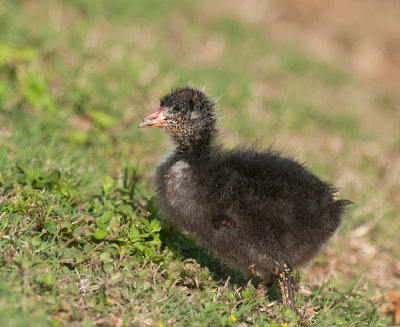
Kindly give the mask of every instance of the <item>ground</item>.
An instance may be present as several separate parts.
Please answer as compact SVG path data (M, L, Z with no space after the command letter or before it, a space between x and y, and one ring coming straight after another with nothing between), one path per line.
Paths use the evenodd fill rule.
M380 3L370 0L320 2L313 0L259 1L183 1L139 0L129 3L121 0L89 2L81 0L27 1L8 2L0 7L0 319L1 326L92 326L249 326L296 326L300 322L291 309L283 307L276 286L264 291L258 277L242 275L226 266L193 242L186 234L165 222L155 206L151 189L151 172L158 159L172 148L160 130L138 130L137 125L143 117L158 108L158 98L172 87L186 85L205 86L218 101L220 140L228 147L256 142L264 146L271 146L306 163L314 173L340 187L339 196L356 202L345 216L341 228L313 263L297 272L297 303L312 326L344 325L387 326L400 319L400 271L398 237L400 226L400 186L399 73L398 1L390 0Z

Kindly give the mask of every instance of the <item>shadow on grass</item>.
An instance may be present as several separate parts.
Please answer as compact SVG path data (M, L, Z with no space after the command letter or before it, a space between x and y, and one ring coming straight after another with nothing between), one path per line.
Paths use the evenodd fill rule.
M174 226L157 215L157 219L160 221L162 228L160 232L161 243L177 256L182 258L183 261L195 261L203 268L207 268L215 282L219 282L223 285L228 281L229 285L236 289L240 288L244 290L247 286L251 285L256 289L260 287L266 287L267 291L267 295L271 300L281 299L281 295L276 281L273 282L266 285L261 277L252 274L248 276L244 275L242 272L227 265L207 249L196 244L194 240L186 236L178 227Z

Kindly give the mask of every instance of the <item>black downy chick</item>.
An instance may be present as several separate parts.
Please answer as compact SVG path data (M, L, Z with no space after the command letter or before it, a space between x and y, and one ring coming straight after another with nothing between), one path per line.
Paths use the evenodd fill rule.
M334 199L335 190L308 171L300 163L281 156L270 150L259 151L239 148L231 150L224 150L214 143L216 117L213 110L214 104L203 92L189 87L185 87L176 90L162 98L160 107L157 112L144 119L139 127L162 127L176 144L176 150L158 165L155 181L157 202L165 218L188 231L204 246L213 251L228 264L239 269L245 273L256 273L269 283L276 275L280 280L281 291L285 303L294 307L292 284L292 269L300 266L310 261L338 228L344 208L352 201Z

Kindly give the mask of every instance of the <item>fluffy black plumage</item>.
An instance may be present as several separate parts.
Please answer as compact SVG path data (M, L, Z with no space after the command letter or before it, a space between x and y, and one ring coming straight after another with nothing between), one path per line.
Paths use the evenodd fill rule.
M310 261L338 228L344 208L351 201L334 199L335 190L308 171L299 163L270 150L259 151L248 149L223 150L213 142L215 131L214 127L216 119L213 109L214 103L201 91L186 87L174 91L162 98L159 111L145 119L139 127L162 126L176 143L176 150L158 165L155 181L157 202L165 218L187 230L203 245L212 250L228 264L241 270L246 273L255 272L262 276L268 283L275 273L283 278L285 273Z

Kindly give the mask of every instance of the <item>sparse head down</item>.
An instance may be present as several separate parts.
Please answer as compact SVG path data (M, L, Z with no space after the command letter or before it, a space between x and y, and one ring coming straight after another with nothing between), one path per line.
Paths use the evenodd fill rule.
M176 142L176 150L157 167L155 180L156 196L158 205L165 218L188 231L203 245L212 250L228 264L241 270L246 273L256 272L268 282L277 274L281 281L283 295L286 303L293 305L291 268L302 266L312 259L338 228L344 209L351 201L334 199L336 190L313 174L296 161L282 156L270 150L257 150L237 148L230 150L210 146L214 135L215 115L213 111L213 103L203 92L186 87L174 91L162 98L159 110L142 121L140 127L158 126L163 128Z

